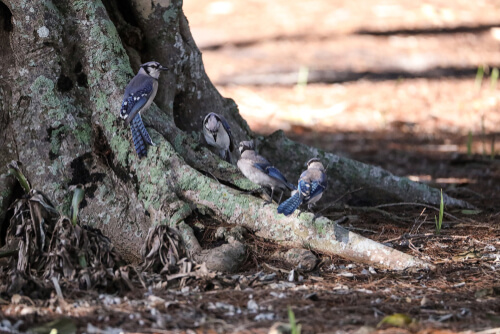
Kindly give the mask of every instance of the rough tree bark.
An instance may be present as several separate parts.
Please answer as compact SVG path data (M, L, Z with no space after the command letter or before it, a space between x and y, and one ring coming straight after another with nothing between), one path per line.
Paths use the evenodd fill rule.
M347 191L363 187L363 191L352 194L349 200L376 203L397 200L439 204L439 191L398 177L377 167L367 165L289 141L280 131L266 138L256 137L241 117L233 100L221 96L205 74L201 55L190 33L180 0L0 0L0 136L4 144L0 146L0 174L5 172L6 163L14 159L22 161L34 188L42 191L58 204L61 212L68 212L71 198L68 187L75 184L84 184L86 197L80 215L80 221L102 229L129 260L136 260L149 228L155 224L169 224L179 227L192 256L203 259L204 254L185 220L195 211L222 221L245 226L260 235L293 246L307 246L324 253L339 254L354 260L397 269L429 266L425 262L383 246L347 231L324 218L313 221L311 214L286 218L276 214L276 205L263 206L260 199L239 192L255 188L235 167L222 161L203 144L200 133L201 121L208 112L222 113L230 122L236 141L255 138L262 153L267 156L292 180L296 179L308 159L316 155L330 165L328 172L330 187L323 203L327 204ZM131 143L129 131L118 117L123 91L138 65L149 60L156 60L169 67L170 71L161 77L156 103L142 115L157 147L151 147L147 158L138 160ZM11 199L14 182L3 176L0 180L0 227L5 226L5 209ZM468 207L468 203L446 196L445 203L451 206ZM211 267L224 270L223 260Z

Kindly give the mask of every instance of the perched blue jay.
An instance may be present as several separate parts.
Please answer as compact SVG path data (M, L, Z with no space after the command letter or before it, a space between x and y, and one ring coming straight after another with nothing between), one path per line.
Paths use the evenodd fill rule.
M120 117L125 120L126 125L130 124L135 148L139 158L145 157L147 153L146 143L150 145L154 145L143 123L140 112L149 108L155 97L158 87L158 79L161 71L168 70L155 60L141 65L138 73L129 83L126 88L120 112Z
M230 163L232 163L230 152L234 150L234 141L229 124L224 117L212 112L208 114L205 118L203 122L203 130L204 136L208 144L218 149L220 157Z
M253 141L242 141L239 146L241 157L236 164L241 171L250 181L263 187L270 187L272 191L271 194L271 200L267 203L271 203L275 189L281 190L280 202L284 190L287 189L293 190L295 189L294 185L288 182L287 180L277 168L271 165L269 161L254 151L254 145Z
M301 174L298 183L298 190L288 199L278 206L278 213L282 213L286 216L290 215L303 203L308 205L308 209L311 209L311 205L318 201L322 196L323 193L327 186L327 181L324 167L318 158L313 158L307 162L308 169Z

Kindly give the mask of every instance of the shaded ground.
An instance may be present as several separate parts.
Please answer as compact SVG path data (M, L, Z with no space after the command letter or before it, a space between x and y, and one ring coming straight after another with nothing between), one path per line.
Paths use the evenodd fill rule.
M65 304L55 297L48 300L23 298L0 301L0 311L12 324L22 318L21 331L64 314L71 317L81 331L96 332L88 323L102 329L108 327L140 332L160 332L189 329L223 332L267 332L276 321L288 322L287 307L291 307L304 332L354 332L364 326L375 327L386 314L405 313L417 321L406 328L384 331L388 333L429 333L439 329L479 331L500 326L500 193L500 164L497 156L500 121L497 85L490 80L491 69L500 64L500 4L495 1L428 1L424 4L416 1L319 1L298 2L257 0L245 1L186 1L184 5L195 39L202 49L207 72L224 96L233 97L253 130L266 134L283 128L291 138L361 161L381 166L396 174L429 183L477 206L480 212L446 211L441 235L434 235L434 209L412 205L366 208L361 202L327 209L322 213L334 219L343 219L342 225L365 236L434 262L438 266L435 272L392 273L354 264L338 258L323 258L315 271L288 280L290 265L271 256L280 247L252 236L247 237L248 259L241 273L200 279L174 280L165 285L112 295L72 290L65 291ZM202 239L207 247L214 243L215 226L201 217L198 222L206 225ZM489 65L481 85L475 78L477 66ZM296 86L300 71L309 83Z

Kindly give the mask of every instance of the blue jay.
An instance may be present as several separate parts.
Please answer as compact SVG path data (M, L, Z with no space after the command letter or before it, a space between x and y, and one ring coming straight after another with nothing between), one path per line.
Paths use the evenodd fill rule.
M120 117L125 120L126 124L131 126L132 135L136 152L140 158L145 157L147 153L146 143L150 145L154 145L143 123L140 112L149 108L155 97L158 87L158 79L161 71L168 70L155 60L141 65L138 73L129 83L126 88L120 112Z
M230 163L232 163L230 152L234 150L234 141L229 124L224 117L212 112L208 114L205 118L203 122L203 133L206 140L208 144L218 149L220 157Z
M269 161L254 151L254 145L252 141L242 141L239 146L239 149L241 156L237 163L238 167L247 178L254 183L263 187L270 187L272 191L271 194L271 199L268 204L272 202L273 195L275 189L281 190L281 195L279 200L280 202L284 190L287 189L294 190L295 188L293 184L289 183L279 170L275 167L271 165Z
M282 213L286 216L290 215L303 203L308 205L308 209L311 209L311 205L318 201L322 196L323 193L327 186L327 181L324 167L318 158L313 158L307 162L307 170L302 173L298 182L298 190L288 199L278 206L278 213Z

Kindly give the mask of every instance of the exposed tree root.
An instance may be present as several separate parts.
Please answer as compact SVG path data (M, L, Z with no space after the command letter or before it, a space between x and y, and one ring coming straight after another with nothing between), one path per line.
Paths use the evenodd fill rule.
M304 213L298 217L294 215L287 217L277 214L276 208L274 204L263 206L261 200L241 194L235 190L219 184L208 178L199 183L199 172L193 171L189 173L183 170L183 178L193 178L192 182L186 182L190 187L183 190L181 196L188 201L201 204L211 209L219 219L237 225L241 225L256 233L257 235L291 247L305 247L311 250L330 255L339 255L354 261L368 264L382 268L401 270L409 268L433 268L433 265L417 258L390 248L351 232L325 218L314 219L314 214Z

